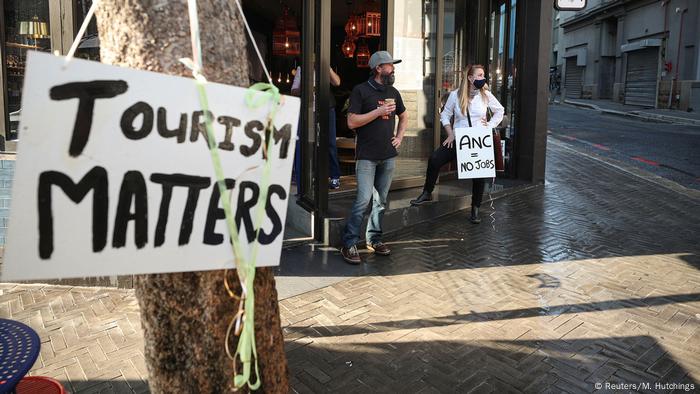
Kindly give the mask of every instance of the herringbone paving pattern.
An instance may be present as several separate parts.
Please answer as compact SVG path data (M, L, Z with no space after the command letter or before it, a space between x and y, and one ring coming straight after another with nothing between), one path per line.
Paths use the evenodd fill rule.
M288 346L288 354L294 377L294 388L300 391L351 391L466 392L478 388L487 391L542 391L548 388L558 392L593 392L595 382L688 382L700 380L700 276L676 255L658 255L635 259L625 257L503 267L498 266L347 280L331 287L282 301ZM655 271L666 274L669 279L660 279L646 273L651 263Z
M550 139L546 186L495 201L495 226L486 218L480 226L470 225L462 212L386 237L395 250L389 258L370 256L364 263L375 267L376 276L351 277L335 285L283 300L281 307L294 392L595 392L596 388L632 391L632 383L644 391L670 392L669 388L690 386L654 386L658 383L691 384L697 392L700 375L700 252L697 241L700 228L699 201L577 155ZM59 378L72 392L147 392L138 306L131 290L4 284L0 286L0 316L23 321L39 331L43 350L31 373ZM330 256L328 264L344 264L337 255Z
M591 392L599 388L611 390L670 392L674 387L699 392L700 372L700 206L698 201L576 154L550 139L546 187L495 201L495 225L487 219L479 226L470 225L464 212L405 230L386 239L395 248L391 258L372 256L365 263L375 265L380 275L349 279L332 286L282 301L283 316L294 391L307 392Z
M40 355L31 371L31 375L48 376L60 380L69 392L92 393L148 392L147 375L143 352L143 341L138 304L132 290L61 286L0 284L0 317L9 318L23 322L37 331L41 341Z

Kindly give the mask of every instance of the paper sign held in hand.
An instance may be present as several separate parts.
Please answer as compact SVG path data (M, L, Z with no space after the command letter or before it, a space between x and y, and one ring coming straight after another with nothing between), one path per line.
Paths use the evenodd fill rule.
M272 130L269 157L272 167L260 230L256 233L255 211L258 204L264 160L263 151L269 107L250 108L245 103L246 89L213 83L205 85L211 112L205 114L201 109L195 81L191 79L111 66L76 59L67 64L63 58L30 51L25 79L18 152L2 281L173 272L233 268L233 256L208 146L204 119L211 118L243 252L248 256L253 245L259 243L257 266L278 265L283 237L298 115L300 103L298 98L285 97L277 112Z
M480 125L468 128L459 128L455 129L455 140L457 155L458 177L461 179L486 178L491 178L495 177L495 164L492 131L490 127Z

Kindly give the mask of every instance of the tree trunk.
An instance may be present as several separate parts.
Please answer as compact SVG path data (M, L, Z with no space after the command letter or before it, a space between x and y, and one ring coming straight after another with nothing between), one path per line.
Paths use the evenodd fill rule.
M150 389L156 393L211 393L230 392L233 388L233 367L225 352L224 345L227 326L238 305L228 297L223 284L223 271L146 275L138 277L135 285L140 307L145 340L145 355L148 367ZM178 59L192 56L186 0L102 0L96 13L100 39L101 61L105 63L175 75L190 76L190 71L180 64ZM247 87L248 81L246 39L243 24L237 8L228 0L198 0L204 74L209 81ZM288 392L288 373L273 271L269 268L258 268L255 280L255 324L257 349L263 392ZM235 271L229 271L229 283L234 284L236 293L241 294ZM235 337L229 348L236 349Z

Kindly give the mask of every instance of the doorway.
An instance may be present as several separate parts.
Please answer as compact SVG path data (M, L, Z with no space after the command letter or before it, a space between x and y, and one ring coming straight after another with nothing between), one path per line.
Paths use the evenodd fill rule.
M331 114L328 127L329 135L329 179L340 177L340 187L336 188L329 184L329 191L332 194L356 189L355 172L355 131L347 128L347 112L350 94L355 86L370 79L369 57L376 51L386 49L386 34L382 34L382 10L385 6L386 0L331 0L330 40L330 67L340 79L340 85L330 87L330 100ZM333 152L335 148L338 167L334 174ZM335 131L335 147L333 143L333 131Z
M386 13L387 0L334 0L330 1L272 0L244 0L243 7L264 61L281 93L298 95L302 100L292 188L294 204L313 214L315 232L322 230L330 193L353 190L356 184L354 175L355 153L355 133L347 128L347 102L353 87L369 78L369 56L377 50L386 48L386 23L381 16ZM257 57L251 45L249 49L251 84L265 79L262 69L255 62ZM331 174L331 152L337 153L339 174ZM340 178L340 189L329 190L329 179L332 175ZM331 83L331 69L340 76L340 84L334 87Z

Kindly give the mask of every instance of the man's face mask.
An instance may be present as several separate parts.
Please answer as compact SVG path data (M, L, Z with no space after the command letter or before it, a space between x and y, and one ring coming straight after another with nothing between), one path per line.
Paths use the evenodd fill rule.
M381 78L382 84L390 86L395 82L395 78L394 73L393 71L387 72L382 71L381 74Z

